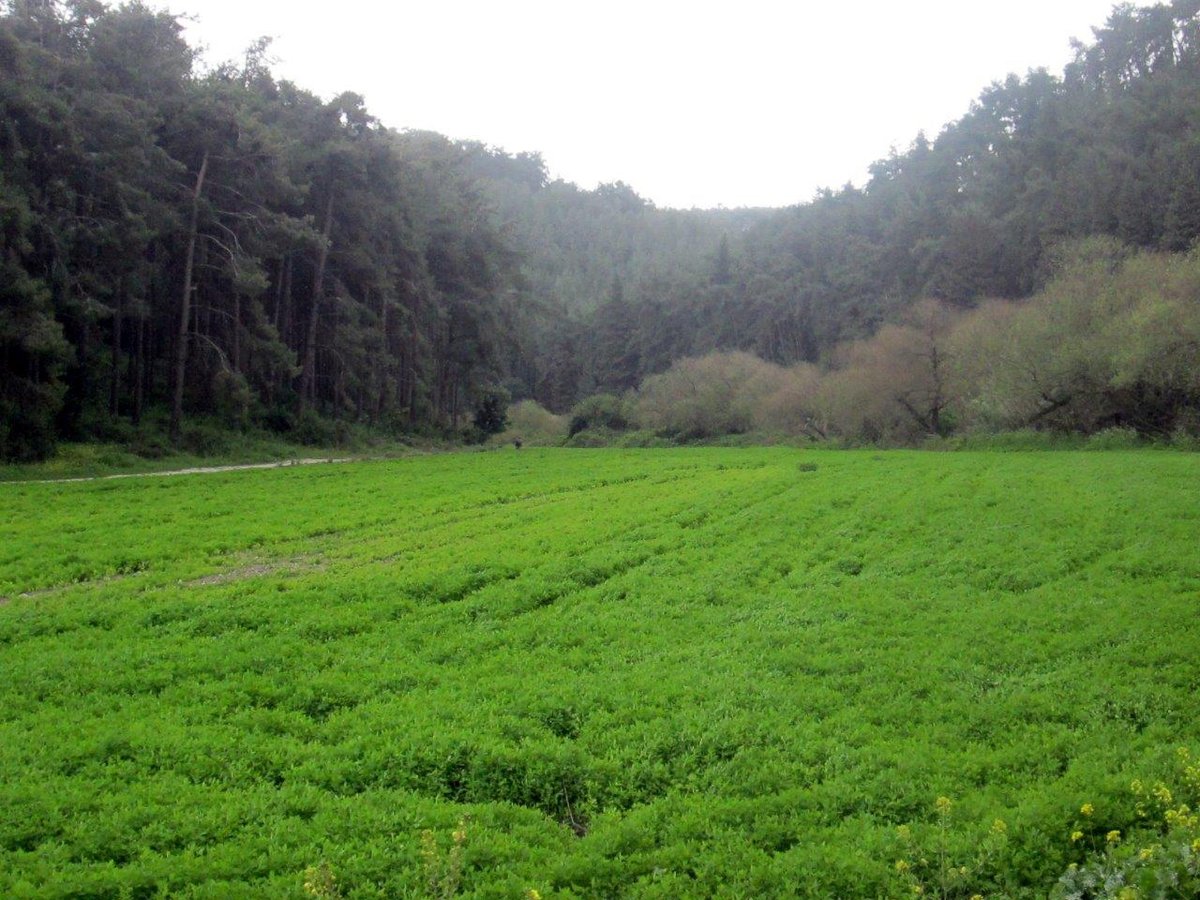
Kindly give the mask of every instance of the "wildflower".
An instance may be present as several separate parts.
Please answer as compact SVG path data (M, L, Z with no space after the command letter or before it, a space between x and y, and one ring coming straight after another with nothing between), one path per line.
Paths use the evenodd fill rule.
M939 796L936 801L936 809L939 815L948 815L950 812L954 802L948 797L944 796Z
M1094 805L1090 803L1086 803L1081 806L1080 811L1081 814L1086 817L1090 817L1094 812Z
M1068 867L1068 872L1073 872L1077 871L1078 867L1078 863L1070 863Z
M1144 786L1140 779L1134 779L1130 785L1131 792L1139 795L1144 792Z
M1130 887L1125 887L1116 895L1118 900L1137 900L1139 894L1136 888Z
M1083 831L1076 830L1071 833L1070 839L1072 843L1078 842L1080 840L1084 837Z
M992 833L1000 835L1005 834L1007 830L1007 824L1001 819L998 818L994 820L991 829Z
M1191 849L1193 853L1200 854L1200 838L1195 839L1191 845Z
M1173 801L1173 796L1170 790L1163 784L1159 783L1155 787L1153 791L1154 796L1164 805L1170 805Z
M904 840L909 840L911 837L911 828L907 825L901 825L897 827L897 833L900 838Z
M338 891L335 877L328 863L323 863L319 866L309 866L305 872L304 889L307 894L316 897L338 897Z
M1151 859L1153 855L1153 848L1144 848L1139 851L1138 858L1142 861L1146 861Z
M535 889L531 888L526 891L526 900L541 900L541 894Z
M1117 844L1121 839L1121 834L1119 830L1111 830L1106 835L1106 841L1111 844Z
M909 863L905 860L901 859L895 862L895 868L897 872L902 874L908 872L911 868Z
M983 895L979 894L975 894L971 896L970 900L984 900L984 899Z

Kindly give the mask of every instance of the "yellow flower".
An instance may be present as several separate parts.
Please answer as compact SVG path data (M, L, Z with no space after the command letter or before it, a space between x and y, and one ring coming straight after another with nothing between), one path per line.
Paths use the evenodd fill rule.
M1140 779L1134 779L1131 783L1130 788L1133 793L1138 794L1142 794L1144 791L1144 786Z
M1094 812L1094 808L1093 804L1089 803L1085 803L1080 807L1080 812L1083 816L1087 817L1091 816Z
M975 894L971 896L970 900L984 900L984 896L979 894Z
M1124 887L1117 895L1117 900L1137 900L1139 893L1134 887Z
M1005 834L1007 830L1007 824L1001 819L998 818L994 820L991 831L996 834Z
M941 815L948 815L953 805L953 801L949 797L943 796L939 796L936 801L936 806L937 812Z
M1146 861L1152 858L1153 854L1153 848L1144 848L1139 851L1138 858L1142 861Z
M1162 804L1167 805L1171 804L1173 800L1173 796L1170 790L1164 784L1158 783L1153 790L1154 795Z
M911 839L911 828L907 825L901 825L897 827L897 833L900 838L906 840Z
M1113 844L1118 843L1121 838L1121 834L1119 830L1111 830L1106 835L1106 841Z
M527 900L541 900L541 895L536 889L532 889L532 888L527 890L526 896Z
M895 861L895 868L898 873L905 873L910 870L910 866L908 862L902 859Z
M1076 830L1071 833L1070 839L1072 843L1077 842L1082 839L1084 835L1082 831Z
M1193 853L1200 854L1200 838L1198 838L1192 842L1191 848Z

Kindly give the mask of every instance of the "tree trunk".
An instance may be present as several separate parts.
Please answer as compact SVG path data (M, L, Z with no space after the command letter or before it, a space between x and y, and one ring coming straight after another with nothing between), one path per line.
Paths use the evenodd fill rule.
M208 166L208 154L205 150L194 187L191 206L177 342L175 349L173 398L170 422L170 437L173 442L178 442L181 432L182 408L187 357L188 329L199 215L199 203Z
M408 348L406 355L404 402L408 409L408 417L411 425L415 425L417 421L416 394L417 371L419 297L414 294L411 306Z
M389 376L392 370L390 365L391 357L389 343L389 315L390 305L386 295L381 295L381 360L378 367L379 383L379 389L374 409L373 420L378 421L387 406L390 383Z
M275 301L272 320L274 326L278 332L280 324L280 312L282 304L284 281L284 272L286 264L286 257L281 257L279 261L276 273L276 286Z
M134 402L132 414L133 425L139 425L143 409L145 374L145 342L146 316L144 312L138 319L136 345L136 362L134 380Z
M114 417L118 416L120 383L120 354L124 305L124 277L118 283L116 306L113 313L112 334L111 359L110 395L109 402L110 414Z
M314 279L306 342L300 394L300 409L302 413L314 398L317 325L329 250L333 204L333 194L331 190L327 203L321 242Z
M236 373L242 373L241 342L240 336L241 326L241 295L235 292L233 300L232 345L233 367Z

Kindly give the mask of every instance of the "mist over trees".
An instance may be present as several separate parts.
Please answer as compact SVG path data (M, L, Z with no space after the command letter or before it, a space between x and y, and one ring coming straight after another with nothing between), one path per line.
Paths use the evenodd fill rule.
M1200 226L1200 0L1118 7L1060 76L1041 70L995 82L956 123L874 163L865 186L822 191L809 203L783 210L660 210L621 182L589 191L549 178L542 157L384 127L352 92L326 101L271 74L268 42L256 43L241 62L203 72L173 16L143 5L10 0L0 13L0 457L42 458L59 439L120 438L152 426L187 446L193 422L272 429L303 440L331 440L350 422L387 430L459 432L500 395L565 415L591 394L611 395L638 412L644 427L682 436L761 430L905 440L967 428L1043 427L1085 431L1117 425L1155 434L1195 425L1198 408L1196 244ZM524 420L551 422L523 406Z

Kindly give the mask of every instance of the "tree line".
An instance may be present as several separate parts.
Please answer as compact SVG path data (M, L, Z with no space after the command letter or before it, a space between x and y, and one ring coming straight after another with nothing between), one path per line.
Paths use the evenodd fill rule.
M920 133L909 148L876 161L864 186L820 191L810 202L781 210L695 213L647 208L624 215L624 232L684 231L691 215L705 220L690 244L657 242L676 251L670 260L642 260L610 254L606 266L572 255L573 236L592 226L559 214L548 196L530 206L534 222L558 225L559 268L576 271L600 268L613 274L601 290L593 289L560 338L542 354L549 386L566 381L588 391L624 392L683 357L739 349L785 367L801 362L825 365L838 345L869 337L886 324L901 322L912 305L928 298L963 311L991 298L1025 299L1045 287L1063 247L1088 236L1109 236L1135 249L1184 252L1200 239L1200 2L1176 0L1151 6L1119 5L1089 42L1076 42L1073 60L1059 76L1042 69L1004 79L987 87L967 113L932 139ZM553 409L565 406L551 389L537 397ZM591 240L579 255L596 254L603 245ZM569 349L586 346L585 365Z
M862 370L923 315L1000 325L1002 304L1044 293L1086 237L1108 238L1140 259L1187 252L1200 235L1200 0L1117 7L1059 76L1040 69L991 84L961 119L874 164L864 186L821 191L811 202L780 210L674 210L657 208L621 182L588 190L549 178L542 157L384 127L352 92L326 101L271 74L268 42L256 43L239 62L204 71L173 16L135 2L111 8L93 0L8 0L0 11L0 455L20 460L47 455L58 438L89 439L153 426L185 445L192 422L216 419L226 428L266 427L305 439L330 439L338 423L455 433L478 416L495 419L498 397L533 401L562 414L587 397L647 388L682 360L744 352L784 372ZM950 415L925 407L919 431L941 433L949 422L1018 422L1021 417ZM1117 414L1066 419L1066 404L1033 420L1038 427L1097 428ZM1131 391L1147 409L1117 417L1148 430L1167 427L1148 394ZM1000 352L980 337L979 352Z
M102 435L116 421L136 423L156 412L177 441L193 414L216 416L234 428L251 420L280 430L318 428L331 419L383 422L410 428L452 425L519 355L522 286L516 259L450 141L385 129L350 92L327 102L270 74L265 40L250 48L243 62L202 73L175 17L136 2L112 8L90 0L21 0L7 4L0 19L0 249L0 450L10 459L43 457L57 438Z

